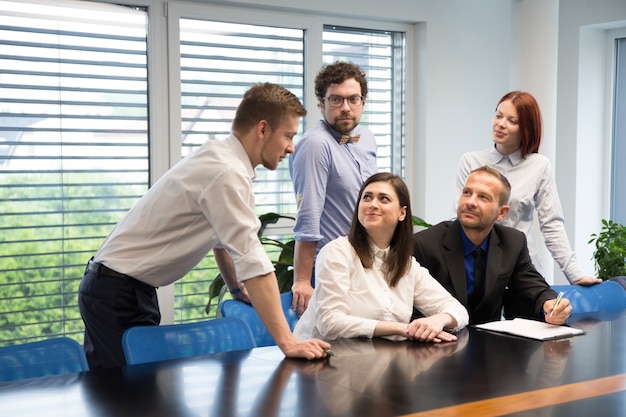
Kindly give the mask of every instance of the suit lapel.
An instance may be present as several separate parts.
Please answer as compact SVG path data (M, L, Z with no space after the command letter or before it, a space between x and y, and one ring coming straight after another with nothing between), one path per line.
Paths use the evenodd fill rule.
M454 221L447 230L444 239L444 259L448 268L452 284L456 297L464 306L468 305L466 274L464 264L464 260L463 247L460 232L460 225L458 221Z

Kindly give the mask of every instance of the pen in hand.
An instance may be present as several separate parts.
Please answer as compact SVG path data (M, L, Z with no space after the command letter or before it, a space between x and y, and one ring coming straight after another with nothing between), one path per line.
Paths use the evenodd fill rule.
M564 292L559 292L559 294L558 295L552 311L551 311L550 315L552 318L555 309L556 309L560 302L564 294Z

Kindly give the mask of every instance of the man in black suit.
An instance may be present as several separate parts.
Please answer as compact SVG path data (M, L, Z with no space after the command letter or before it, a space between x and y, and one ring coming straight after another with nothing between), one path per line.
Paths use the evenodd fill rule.
M559 325L565 323L572 310L569 300L563 298L555 309L556 294L534 267L529 254L525 235L516 229L496 224L510 211L507 205L511 187L507 179L495 169L484 166L471 172L459 199L456 220L442 222L415 234L414 256L441 284L467 308L470 314L470 324L500 320L504 298L515 300L516 311L512 314L540 320ZM474 253L480 247L481 254Z

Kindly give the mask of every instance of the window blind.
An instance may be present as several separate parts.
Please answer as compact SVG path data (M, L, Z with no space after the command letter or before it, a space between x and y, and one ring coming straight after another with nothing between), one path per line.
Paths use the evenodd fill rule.
M273 82L283 85L304 101L305 87L304 72L306 31L298 29L180 18L181 115L182 155L208 140L221 140L230 134L230 124L243 93L255 82ZM324 64L344 59L359 64L368 76L369 96L362 122L374 132L378 141L379 169L403 173L402 160L404 101L404 35L399 33L331 26L324 26L323 35ZM207 287L218 272L211 254L176 285L175 317L177 322L191 321L200 318L207 301ZM296 212L293 188L285 160L275 172L260 168L254 184L258 214L269 212L292 214ZM283 234L273 237L283 241L291 235L291 228ZM276 256L269 246L270 256Z
M99 3L62 1L43 3L0 1L0 163L0 343L6 344L59 335L69 335L82 341L82 324L77 305L77 290L87 262L116 223L146 190L149 182L148 153L147 18L146 9Z
M324 65L339 61L351 61L358 65L366 74L368 81L368 97L360 124L366 126L374 133L377 143L378 171L389 171L404 177L404 156L403 152L405 137L404 121L405 115L405 78L406 66L404 33L325 25L323 32L323 55Z
M181 122L182 156L208 140L222 140L230 134L232 119L244 93L255 83L270 82L282 85L304 101L304 48L305 32L299 29L192 19L180 19ZM207 258L182 280L176 283L175 317L177 322L192 321L202 317L207 300L207 290L211 281L218 273L211 253ZM287 161L283 161L274 172L258 166L254 187L257 213L275 212L283 214L295 212L295 199L288 170ZM304 129L301 120L300 133Z
M0 215L0 343L8 344L61 334L72 335L82 341L82 326L75 297L85 264L117 222L149 187L148 77L147 12L145 8L84 1L37 1L0 1ZM181 135L183 156L207 139L220 139L229 134L232 117L244 91L254 82L270 81L284 85L302 99L312 86L305 88L304 69L307 44L305 30L183 18L180 23ZM366 71L371 86L363 122L375 132L379 145L379 170L402 171L404 131L404 34L326 25L323 32L324 63L339 59L356 61ZM210 256L176 286L176 322L206 319L207 287L217 272ZM255 187L259 214L271 211L287 214L295 213L295 202L286 163L273 172L260 168ZM279 239L289 235L289 224L280 231Z

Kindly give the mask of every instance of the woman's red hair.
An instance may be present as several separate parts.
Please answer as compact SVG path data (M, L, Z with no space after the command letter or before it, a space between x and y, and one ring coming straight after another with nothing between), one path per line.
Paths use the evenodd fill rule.
M521 138L520 148L522 159L531 153L538 153L542 136L542 121L541 112L538 103L532 95L526 92L518 91L512 91L503 96L499 101L498 105L504 101L510 101L517 110L519 127Z

